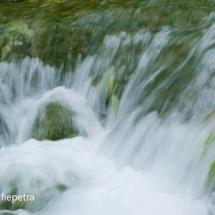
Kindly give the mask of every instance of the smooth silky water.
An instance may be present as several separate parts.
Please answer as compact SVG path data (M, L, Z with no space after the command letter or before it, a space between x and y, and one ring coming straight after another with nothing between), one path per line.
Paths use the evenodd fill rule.
M9 60L2 58L0 65L0 117L1 121L0 140L0 193L21 195L28 194L35 196L35 201L8 207L1 206L0 214L79 215L215 215L215 197L212 189L206 186L210 165L215 159L215 143L211 145L209 150L203 153L205 141L215 128L215 47L215 14L211 12L196 25L186 27L164 25L155 29L153 25L137 28L133 31L127 30L126 24L115 33L115 30L104 33L104 38L98 42L97 49L83 57L83 53L78 54L72 64L62 62L55 64L49 62L49 57L25 56L18 58L13 52ZM47 140L40 141L32 138L32 130L39 111L51 102L58 102L74 113L72 120L75 127L78 132L78 136L55 141ZM68 63L75 57L66 53ZM17 39L14 47L22 45ZM53 36L51 33L48 37L49 43ZM41 9L41 17L46 13ZM154 2L150 0L148 7ZM29 15L37 13L29 11ZM57 61L53 53L53 61ZM46 46L43 51L49 50Z

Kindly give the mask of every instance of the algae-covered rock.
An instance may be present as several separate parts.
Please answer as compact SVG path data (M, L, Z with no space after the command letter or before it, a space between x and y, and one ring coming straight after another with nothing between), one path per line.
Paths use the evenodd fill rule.
M51 200L54 195L64 192L68 189L66 185L58 183L50 185L46 184L45 181L42 181L38 179L30 179L26 182L30 183L26 185L28 187L23 190L21 179L20 177L16 177L6 182L6 188L4 192L2 192L1 197L0 206L0 210L2 209L14 211L20 209L24 209L29 211L33 211L36 209L40 208L46 204Z
M119 96L121 96L116 93L117 83L117 81L114 69L114 67L112 66L106 71L100 80L96 83L96 88L98 92L99 90L101 100L110 110L111 113L115 113L118 107L119 101Z
M15 46L23 46L24 42L24 41L28 43L28 42L33 40L33 35L34 35L33 31L29 29L27 24L22 20L18 20L7 23L6 25L5 25L2 31L0 31L0 47L2 47L1 54L0 52L1 60L3 60L9 56L12 52Z
M110 2L90 1L65 0L65 2L58 0L29 0L18 4L15 7L10 4L1 4L0 11L0 60L8 60L13 53L14 58L27 56L40 58L44 63L60 67L62 63L75 66L79 55L83 58L89 55L96 55L106 35L115 35L121 32L133 33L146 27L155 32L160 30L165 26L184 29L195 28L201 24L204 19L210 15L211 9L211 4L206 2L203 9L201 4L197 7L183 7L187 5L187 1L179 0L181 1L171 2L165 1L161 4L157 0L155 5L148 4L147 1L136 2L133 6L129 1L130 7L124 6L124 1L119 0L119 5L110 4ZM132 59L125 62L131 62L130 71L133 71L132 65L136 65L138 61L138 52ZM119 50L119 56L126 51L124 47ZM127 56L133 56L132 53Z
M72 112L64 106L56 102L51 102L43 108L41 108L38 112L38 114L34 123L32 133L32 137L38 140L56 140L73 137L77 135L77 133L74 128L73 125L72 120L72 116L75 114Z

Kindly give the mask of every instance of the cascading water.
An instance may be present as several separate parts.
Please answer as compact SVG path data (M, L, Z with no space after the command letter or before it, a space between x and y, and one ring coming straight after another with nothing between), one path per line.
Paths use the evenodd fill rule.
M106 32L104 38L97 42L90 43L92 47L97 46L97 48L83 57L83 52L75 58L68 53L67 60L76 63L50 65L48 55L42 60L36 57L25 56L17 59L17 55L13 53L8 61L2 57L0 67L0 193L19 195L27 194L35 196L34 202L20 202L10 205L0 201L0 214L41 214L99 215L215 215L214 194L206 185L209 169L214 160L215 144L210 144L210 150L204 152L204 143L214 129L214 99L215 79L214 72L215 16L212 12L195 27L187 28L164 26L158 29L150 29L150 25L139 28L134 27L135 31L127 31L126 23L120 25L124 30ZM54 141L36 137L44 134L40 126L45 113L49 111L47 104L60 104L69 115L65 121L71 123L77 135ZM53 37L54 33L48 38L44 53L49 50L48 46ZM17 37L13 47L22 46ZM142 11L136 10L133 15L140 15ZM107 23L105 28L110 29L111 24ZM37 125L40 131L33 131ZM41 8L42 14L48 12ZM150 1L147 7L154 3Z

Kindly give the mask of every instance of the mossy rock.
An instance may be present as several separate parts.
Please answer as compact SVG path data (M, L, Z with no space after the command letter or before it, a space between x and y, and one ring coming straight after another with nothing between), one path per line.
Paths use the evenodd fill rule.
M32 137L38 140L53 140L53 141L72 137L70 136L74 136L78 135L74 128L72 121L72 116L74 116L74 113L72 112L64 106L56 102L50 102L50 103L45 106L45 107L40 109L37 116L33 126L32 133Z
M10 200L5 199L4 201L1 201L0 205L0 209L12 210L23 209L24 209L26 202L23 201L19 201L12 203L12 200L8 201ZM10 184L11 186L11 190L9 194L6 194L11 196L14 195L19 195L18 192L18 188L15 186L12 187L12 184Z
M3 26L5 27L0 31L0 44L1 50L0 57L1 55L1 60L3 60L10 56L13 52L14 51L20 46L26 45L28 43L33 42L33 40L34 32L28 28L28 25L22 20L17 20L10 22Z
M33 179L31 182L32 186L23 191L22 189L21 178L17 177L9 181L8 184L7 191L1 193L5 193L4 198L5 199L1 199L0 204L0 211L1 209L13 211L20 209L24 209L28 211L34 211L44 206L52 199L54 195L64 192L69 188L66 185L58 183L49 186L44 183L45 182L38 180L40 179ZM25 198L21 199L23 200L18 200L12 201L12 198L8 199L5 197L9 195L12 197L13 196L19 196L19 195L23 196L25 193ZM33 196L33 201L29 199ZM27 195L29 196L27 202Z
M75 68L79 54L83 58L89 55L93 55L98 54L98 50L106 35L114 35L123 32L135 32L146 27L156 33L165 26L186 29L195 28L201 24L204 19L210 15L211 11L211 4L205 2L204 9L201 4L197 8L195 2L191 2L195 7L186 7L187 1L178 1L174 2L162 1L161 5L158 0L154 3L146 1L140 3L142 4L129 2L129 8L123 0L118 6L107 1L104 4L99 1L85 1L67 0L61 4L54 3L61 3L61 0L29 0L20 3L13 7L9 4L2 4L0 10L0 61L10 60L17 57L17 54L21 58L27 56L40 58L46 64L53 65L59 67L64 64ZM139 52L134 56L134 66L138 61ZM119 51L125 53L125 50L121 48ZM131 72L135 69L129 66ZM125 62L133 62L125 59Z

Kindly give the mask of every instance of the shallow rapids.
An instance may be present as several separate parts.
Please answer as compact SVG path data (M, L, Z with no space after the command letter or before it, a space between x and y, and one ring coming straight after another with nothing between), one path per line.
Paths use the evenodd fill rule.
M156 30L144 27L133 32L125 31L105 35L94 54L78 55L74 66L64 62L56 66L44 62L36 57L24 57L18 60L14 54L9 60L1 60L0 66L0 193L21 195L28 194L35 196L35 201L10 205L0 203L0 214L27 215L33 214L38 215L157 215L215 215L215 196L213 190L206 186L210 167L215 158L214 152L215 148L214 139L210 145L209 150L204 150L204 144L208 137L215 129L215 101L214 97L215 83L215 48L215 16L212 11L209 16L204 18L197 27L177 29L168 25ZM63 105L67 113L72 113L68 120L74 128L75 135L71 133L69 137L55 141L44 139L38 140L34 139L40 132L34 134L35 120L40 126L49 103ZM72 60L72 56L68 53L68 61ZM15 44L21 44L19 40Z

